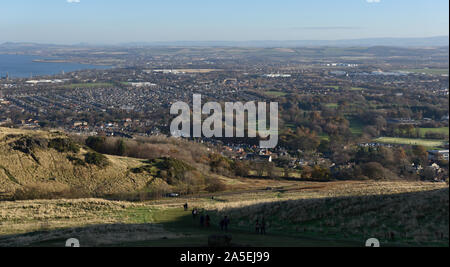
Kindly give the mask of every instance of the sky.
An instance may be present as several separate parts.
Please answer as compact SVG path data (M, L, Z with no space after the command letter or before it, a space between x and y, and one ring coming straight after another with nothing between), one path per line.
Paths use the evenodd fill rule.
M449 0L443 0L169 0L165 1L155 0L1 0L0 5L0 42L30 42L64 44L88 43L95 44L116 44L134 42L179 41L239 41L262 40L329 40L392 37L424 37L449 35Z

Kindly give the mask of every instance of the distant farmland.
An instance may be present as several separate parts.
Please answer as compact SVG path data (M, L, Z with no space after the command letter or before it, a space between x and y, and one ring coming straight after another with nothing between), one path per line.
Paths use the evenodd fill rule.
M268 96L277 97L282 97L287 95L287 93L276 91L268 91L264 93Z
M449 70L447 69L405 69L403 70L399 70L402 72L416 73L420 74L423 73L433 75L440 75L449 74Z
M110 83L76 83L78 84L73 84L65 85L64 87L69 89L82 88L101 88L110 87L114 85Z
M381 137L374 140L374 141L382 143L391 144L415 145L419 145L427 147L440 147L444 145L446 141L440 140L435 140L419 139L405 138L385 137Z

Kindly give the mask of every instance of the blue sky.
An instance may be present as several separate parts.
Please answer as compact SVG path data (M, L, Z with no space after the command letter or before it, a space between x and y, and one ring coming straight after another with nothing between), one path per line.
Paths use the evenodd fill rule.
M97 43L149 42L156 41L204 41L221 40L234 41L257 40L328 40L385 37L422 37L448 35L449 11L449 0L443 0L218 0L169 0L163 1L141 0L4 0L0 4L0 41L56 43L78 43L82 42Z

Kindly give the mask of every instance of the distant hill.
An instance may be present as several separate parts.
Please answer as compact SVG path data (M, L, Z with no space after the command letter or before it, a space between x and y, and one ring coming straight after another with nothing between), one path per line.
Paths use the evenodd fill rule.
M449 36L437 36L435 37L413 38L376 38L354 39L330 40L281 40L277 41L269 40L231 41L174 41L152 42L129 42L118 44L96 44L82 43L70 45L43 44L27 42L21 42L17 43L11 42L0 44L0 50L28 49L39 48L66 47L147 47L169 46L192 47L260 47L315 47L319 46L344 47L361 47L384 46L411 47L436 47L449 46Z
M207 47L211 46L234 47L294 47L317 46L329 46L342 47L357 46L361 47L382 46L414 47L434 47L449 46L449 36L439 36L438 37L418 38L378 38L356 39L330 40L296 40L274 41L187 41L165 42L137 43L127 43L121 44L127 46L203 46Z

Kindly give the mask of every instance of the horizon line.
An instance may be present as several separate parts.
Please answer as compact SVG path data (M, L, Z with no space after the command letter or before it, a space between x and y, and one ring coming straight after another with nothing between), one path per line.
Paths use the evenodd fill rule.
M138 44L147 44L170 43L184 43L182 42L191 43L239 43L272 42L336 42L349 41L372 40L393 40L424 39L445 38L449 38L449 35L434 35L436 36L414 37L374 37L360 38L338 39L304 39L266 40L260 39L262 40L187 40L147 41L138 41L116 42L91 42L81 41L77 43L63 43L51 42L29 41L2 41L0 45L11 44L24 44L47 45L54 45L69 46L86 45L99 46L103 45L110 46L116 46Z

